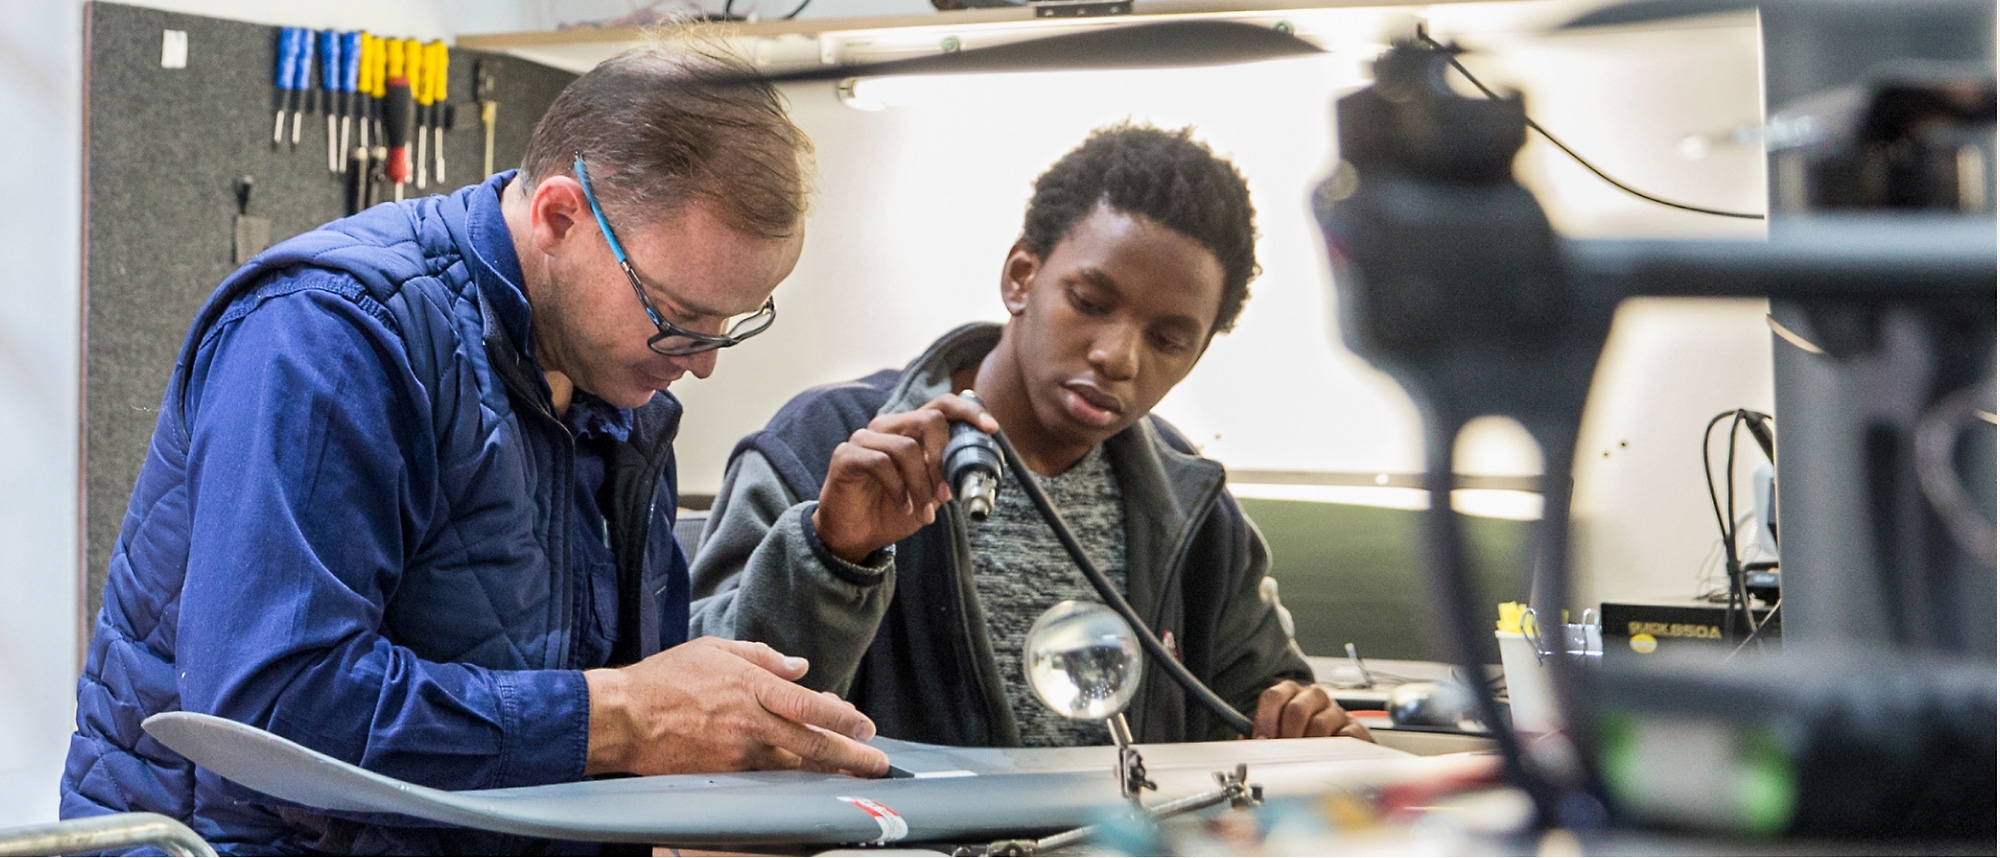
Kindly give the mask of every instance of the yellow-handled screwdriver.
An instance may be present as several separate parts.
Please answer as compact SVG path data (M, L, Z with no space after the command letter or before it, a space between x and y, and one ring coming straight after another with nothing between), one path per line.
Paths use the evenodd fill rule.
M355 148L361 151L361 159L365 168L372 135L374 109L374 59L378 50L377 39L365 31L360 31L359 59L356 71L355 98L355 114L357 129L355 139Z
M447 123L443 112L449 109L448 83L449 49L441 39L427 46L428 59L426 64L430 86L430 122L433 136L432 147L434 163L433 179L442 186L445 182L444 133Z
M495 98L498 70L498 61L491 58L478 60L474 67L475 85L475 98L479 103L484 135L483 163L484 175L490 177L494 172L494 147L498 102Z
M428 73L427 62L428 56L421 41L407 38L404 42L405 69L410 89L411 111L411 142L414 146L412 169L413 180L418 190L428 186L427 149L427 136L424 127L425 100L428 94L427 77Z
M405 185L412 178L409 145L412 129L414 107L409 76L413 63L408 40L389 40L388 45L388 61L383 116L386 149L385 175L394 187L394 200L401 201L404 197Z

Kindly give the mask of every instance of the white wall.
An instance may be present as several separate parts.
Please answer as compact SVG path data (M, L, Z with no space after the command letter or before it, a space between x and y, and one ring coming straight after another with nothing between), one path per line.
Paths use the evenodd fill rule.
M74 3L9 2L0 9L0 163L8 163L8 205L0 207L0 236L5 236L6 262L0 272L0 430L0 584L6 596L0 599L0 826L50 820L55 816L59 773L71 725L77 661L76 622L79 514L79 363L82 8Z

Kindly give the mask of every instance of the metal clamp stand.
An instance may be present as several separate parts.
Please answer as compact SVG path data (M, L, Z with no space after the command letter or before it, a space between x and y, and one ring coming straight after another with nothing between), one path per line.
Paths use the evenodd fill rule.
M1122 712L1106 718L1106 724L1118 749L1118 759L1116 771L1122 795L1144 811L1141 795L1144 790L1157 790L1157 785L1148 778L1142 757L1138 750L1132 746L1132 735L1126 719Z
M1121 737L1120 728L1125 728L1119 748L1121 792L1132 801L1140 816L1155 824L1167 818L1225 803L1234 809L1247 809L1263 802L1262 786L1248 782L1246 764L1238 764L1232 772L1212 772L1218 788L1160 804L1149 808L1138 800L1139 789L1158 789L1146 776L1139 752L1129 746L1129 727L1124 725L1122 714L1106 721L1114 723L1112 730L1115 741ZM994 841L988 844L982 854L969 846L954 851L954 856L1034 856L1088 841L1097 834L1098 826L1085 826L1035 840L1019 839Z

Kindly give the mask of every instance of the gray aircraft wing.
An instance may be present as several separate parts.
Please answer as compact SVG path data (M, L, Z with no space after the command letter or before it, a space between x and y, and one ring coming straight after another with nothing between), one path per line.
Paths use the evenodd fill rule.
M944 747L879 738L872 743L890 756L894 777L875 779L793 771L635 777L507 789L448 791L424 787L367 771L256 728L201 713L173 712L153 715L142 726L162 744L227 779L286 801L337 812L396 813L439 822L522 835L565 839L686 845L839 844L975 840L1038 835L1089 824L1103 812L1125 806L1113 774L1117 752L1111 747L1045 749ZM1175 798L1214 788L1213 773L1244 764L1267 796L1320 793L1329 788L1413 776L1430 767L1465 767L1431 758L1418 758L1350 738L1140 745L1150 776L1160 785L1154 800Z

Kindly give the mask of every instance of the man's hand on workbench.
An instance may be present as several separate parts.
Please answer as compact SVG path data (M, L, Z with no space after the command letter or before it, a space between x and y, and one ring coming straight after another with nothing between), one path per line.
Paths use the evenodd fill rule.
M1321 686L1303 685L1287 679L1269 688L1260 696L1254 723L1253 739L1346 736L1373 742L1368 729L1341 708Z
M622 772L640 775L801 768L878 776L888 771L886 754L861 743L874 736L874 723L848 703L832 695L816 693L794 683L807 671L806 659L785 656L765 644L703 637L657 654L629 667L585 672L591 698L587 774Z

